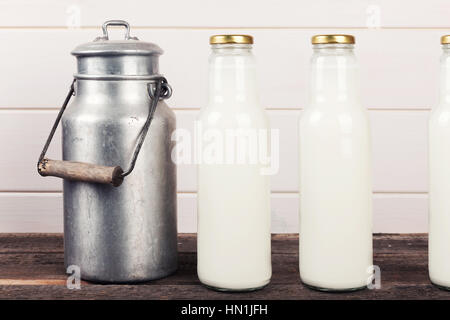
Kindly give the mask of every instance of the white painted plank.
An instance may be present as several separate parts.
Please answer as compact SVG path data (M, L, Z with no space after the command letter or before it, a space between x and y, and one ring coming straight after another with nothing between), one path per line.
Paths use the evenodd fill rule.
M58 233L63 232L63 211L62 194L40 193L29 194L13 193L0 193L0 233L32 232L47 233Z
M54 177L42 178L37 171L37 165L38 159L56 116L57 111L41 111L37 112L16 110L14 111L0 111L0 148L2 151L2 155L0 162L6 169L0 174L0 191L41 191L62 190L62 183L60 179ZM61 138L60 129L58 129L50 146L48 153L48 158L61 159Z
M47 233L58 233L63 232L63 206L61 193L0 193L0 233L38 232ZM196 196L189 194L181 194L178 198L178 228L180 232L194 232L196 229Z
M308 1L304 0L283 0L279 1L261 0L250 0L245 1L235 0L222 1L218 0L193 0L189 1L173 0L159 1L155 0L147 1L130 0L126 2L120 1L42 0L2 0L0 14L1 26L97 26L107 19L126 19L135 26L200 27L365 27L369 26L396 27L449 27L447 16L450 4L444 0L413 1L365 0L347 0L343 1L323 0Z
M370 108L418 109L429 108L436 100L440 49L439 38L445 32L440 30L366 30L343 29L338 32L354 34L357 40L356 51L361 67L361 89L365 105ZM6 44L0 52L0 108L59 108L68 90L72 75L75 71L75 59L69 52L78 44L93 40L99 33L99 29L78 30L20 29L0 29L0 42ZM259 66L258 70L261 99L266 108L300 108L306 106L308 94L309 60L312 53L310 39L313 34L337 32L329 29L281 29L271 30L259 29L249 30L243 29L238 32L254 34L255 38L255 51ZM147 41L158 43L166 52L161 58L161 72L165 74L174 88L174 95L168 102L171 106L179 108L197 108L206 105L207 89L207 64L209 52L208 37L212 34L228 32L231 30L215 29L208 30L202 29L183 30L165 29L135 29L134 34Z
M428 198L427 194L373 194L373 233L428 233ZM298 207L299 205L298 194L272 194L271 200L272 208L272 233L298 233Z
M195 194L183 193L185 194L178 194L177 211L177 215L178 233L195 233L197 230L197 199Z
M429 111L416 112L392 111L388 113L377 111L371 111L370 115L372 135L373 161L373 180L374 190L378 192L404 191L417 192L424 192L428 191L428 117Z
M427 192L427 125L428 111L369 111L372 127L373 153L374 191L381 192ZM36 162L54 119L57 111L38 111L2 110L0 116L0 148L6 156L0 158L0 167L8 169L2 171L0 179L0 191L61 191L61 179L49 177L43 178L36 173ZM270 121L273 129L278 129L280 134L280 168L278 174L271 177L273 191L282 192L294 192L298 190L297 175L298 152L297 123L300 112L296 110L269 110ZM196 166L192 165L180 165L178 169L178 190L186 192L196 192ZM194 122L198 111L192 110L176 110L178 128L184 128L193 134ZM51 146L49 155L57 159L60 154L60 137L57 133Z
M374 233L428 233L428 194L375 194L373 200L374 224Z
M49 193L23 194L0 193L0 232L63 232L62 203L62 197L60 193L53 194ZM427 232L427 196L423 194L375 194L373 199L374 221L374 233L400 233ZM272 233L298 233L298 194L293 194L272 194L271 198L272 216ZM178 194L178 232L183 233L192 233L197 231L196 208L196 194Z

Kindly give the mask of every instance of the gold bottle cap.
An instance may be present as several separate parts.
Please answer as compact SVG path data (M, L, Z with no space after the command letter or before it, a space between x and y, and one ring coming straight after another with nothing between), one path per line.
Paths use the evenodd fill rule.
M450 35L445 35L441 37L441 44L450 44Z
M354 44L355 40L354 36L350 35L338 34L335 34L331 35L317 35L313 36L311 40L312 44Z
M249 35L214 35L210 37L210 44L253 44L253 37Z

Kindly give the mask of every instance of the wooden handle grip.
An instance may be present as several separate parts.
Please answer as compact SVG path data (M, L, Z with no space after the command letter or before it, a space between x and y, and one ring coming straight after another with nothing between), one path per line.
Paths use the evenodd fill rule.
M38 171L41 176L54 176L70 180L88 182L96 183L111 184L116 187L122 184L123 180L122 174L123 172L122 168L118 166L113 167L96 165L87 163L79 162L44 159L38 164Z

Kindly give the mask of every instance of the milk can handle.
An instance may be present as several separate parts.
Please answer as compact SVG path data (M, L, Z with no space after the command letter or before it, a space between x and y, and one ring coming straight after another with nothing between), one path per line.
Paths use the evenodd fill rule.
M135 37L131 37L130 34L130 27L129 23L123 20L110 20L105 22L102 26L103 35L100 40L109 40L109 36L107 30L108 26L124 26L126 31L125 32L125 39L128 40L139 40Z
M139 134L136 146L128 169L125 171L119 166L104 166L93 164L80 162L56 160L46 159L45 155L64 112L71 98L75 92L74 87L76 80L73 80L67 96L60 110L39 158L37 166L38 171L41 176L54 176L69 180L98 183L111 184L116 187L121 185L125 176L129 175L134 168L137 158L146 136L159 100L170 98L172 90L166 79L161 76L156 76L148 83L148 93L151 100L149 113L145 123Z

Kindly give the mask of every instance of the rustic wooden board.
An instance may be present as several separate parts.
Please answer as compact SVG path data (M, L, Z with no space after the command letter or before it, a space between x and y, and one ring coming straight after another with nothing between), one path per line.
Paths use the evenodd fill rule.
M271 283L262 290L250 293L221 293L207 289L199 283L196 273L196 236L192 234L179 235L179 255L180 263L178 271L170 277L138 285L104 285L82 282L81 290L70 290L66 288L66 277L63 264L63 240L61 234L0 234L0 299L179 299L450 299L450 293L436 288L429 282L427 268L427 236L422 234L386 234L374 236L374 263L381 267L382 288L378 290L367 290L351 293L324 293L311 290L302 285L299 279L298 264L298 237L292 234L282 235L273 235L272 248L273 277Z

